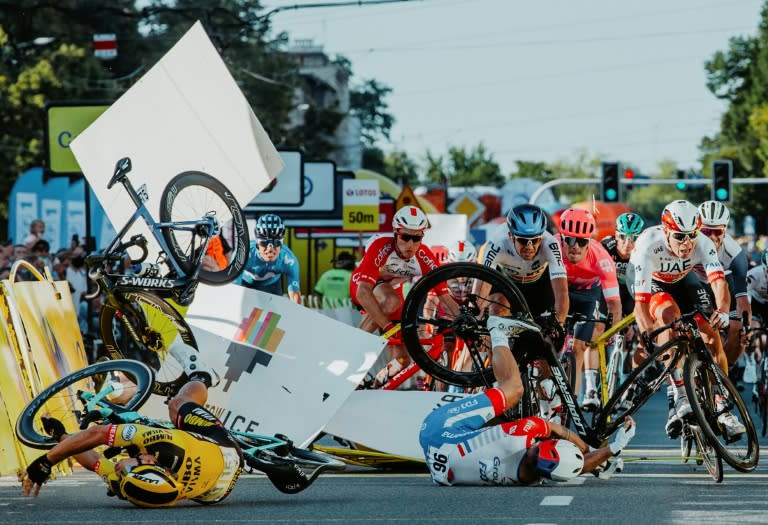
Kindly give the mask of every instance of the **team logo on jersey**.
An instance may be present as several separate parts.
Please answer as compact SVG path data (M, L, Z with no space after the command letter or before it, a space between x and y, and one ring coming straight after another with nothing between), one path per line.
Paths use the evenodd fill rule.
M257 364L267 367L273 356L277 351L285 333L278 325L281 318L280 314L255 307L250 314L243 319L235 334L232 338L232 342L227 350L228 357L225 364L227 368L224 378L223 390L227 392L232 382L238 381L243 372L251 373Z
M124 441L130 441L135 435L137 431L137 426L130 424L123 426L121 432L121 436Z

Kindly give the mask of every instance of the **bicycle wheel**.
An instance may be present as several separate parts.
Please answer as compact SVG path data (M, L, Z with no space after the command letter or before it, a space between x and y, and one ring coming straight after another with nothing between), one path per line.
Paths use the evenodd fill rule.
M690 425L691 433L696 446L697 455L702 458L702 462L716 483L722 482L723 478L723 466L722 459L718 452L705 437L699 427L695 425Z
M607 402L601 412L596 427L599 435L604 438L613 434L623 422L626 416L630 416L637 412L664 383L670 370L685 353L687 349L687 342L683 340L671 340L654 350L629 376L626 381L621 384Z
M154 375L150 367L138 361L132 360L110 360L96 363L74 372L58 380L38 394L22 411L17 420L15 431L20 442L32 448L51 449L57 442L44 431L39 417L43 416L56 418L63 423L68 433L79 431L83 407L78 396L78 392L97 392L110 375L110 382L119 382L123 391L119 400L104 399L101 403L106 406L115 407L119 406L128 410L138 410L150 396Z
M426 373L447 383L462 386L489 386L494 380L492 366L485 364L485 358L490 352L490 340L486 322L490 315L511 316L529 318L527 303L513 283L500 273L490 268L473 263L449 263L432 270L419 280L407 295L404 301L401 326L403 341L411 357ZM437 329L454 336L457 342L462 340L468 349L474 365L471 371L456 371L429 356L430 344L423 341L424 337ZM448 280L472 281L472 290L460 306L458 316L451 316L433 308L425 308L430 293L436 294L448 286Z
M104 304L100 314L100 334L106 350L112 358L129 358L142 361L154 369L156 376L152 389L153 394L169 397L174 395L187 380L183 365L168 353L168 348L178 334L185 343L196 349L197 344L191 329L177 310L160 298L147 292L132 292L123 294L116 294L119 304Z
M750 415L737 389L718 366L712 362L705 362L698 354L691 354L685 362L684 375L686 392L695 416L707 441L715 447L723 460L737 470L750 473L756 467L759 457L759 448L757 434ZM747 432L736 438L729 438L723 426L718 421L719 415L732 411L734 417L744 424ZM716 406L715 396L722 396L721 407Z
M232 193L219 181L213 177L204 173L195 171L186 171L174 177L165 188L161 197L160 214L160 222L198 221L207 214L213 214L222 229L220 239L224 241L224 257L227 262L222 264L220 270L201 269L198 277L201 282L212 285L221 285L231 282L241 274L247 262L250 246L247 224L242 209ZM207 239L207 235L200 236L193 232L168 228L162 228L162 234L172 251L171 255L186 274L193 274L203 242Z

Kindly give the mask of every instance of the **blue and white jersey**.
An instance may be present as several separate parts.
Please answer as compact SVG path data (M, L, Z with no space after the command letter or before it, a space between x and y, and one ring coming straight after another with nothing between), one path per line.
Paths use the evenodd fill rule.
M299 279L299 263L294 253L285 245L281 246L277 259L272 262L266 262L260 257L256 241L251 240L248 260L245 270L235 283L251 288L277 295L283 295L281 280L282 275L286 275L288 286L288 291L295 292L300 292Z

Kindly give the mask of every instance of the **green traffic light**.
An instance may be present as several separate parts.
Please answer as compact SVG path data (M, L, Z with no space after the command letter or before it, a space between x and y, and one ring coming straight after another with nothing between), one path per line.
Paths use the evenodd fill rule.
M608 189L605 191L605 195L609 202L610 201L615 201L617 198L617 194L616 190L612 189Z
M684 182L677 182L676 185L677 190L681 191L685 191L687 187L686 183Z
M727 201L729 196L728 191L727 189L723 188L718 188L716 191L715 195L717 200L722 201Z

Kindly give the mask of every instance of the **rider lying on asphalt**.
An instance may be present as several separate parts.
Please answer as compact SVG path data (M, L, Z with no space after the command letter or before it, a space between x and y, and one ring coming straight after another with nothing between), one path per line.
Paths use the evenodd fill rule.
M608 446L593 450L577 435L562 425L534 417L488 426L483 425L520 401L524 390L517 363L509 347L509 337L526 323L513 319L491 316L487 323L491 336L493 351L493 364L498 386L437 408L426 417L422 425L419 438L432 479L438 485L529 485L539 483L545 478L557 481L566 481L583 473L604 469L601 478L608 478L617 464L616 458L635 435L636 424L629 416Z

